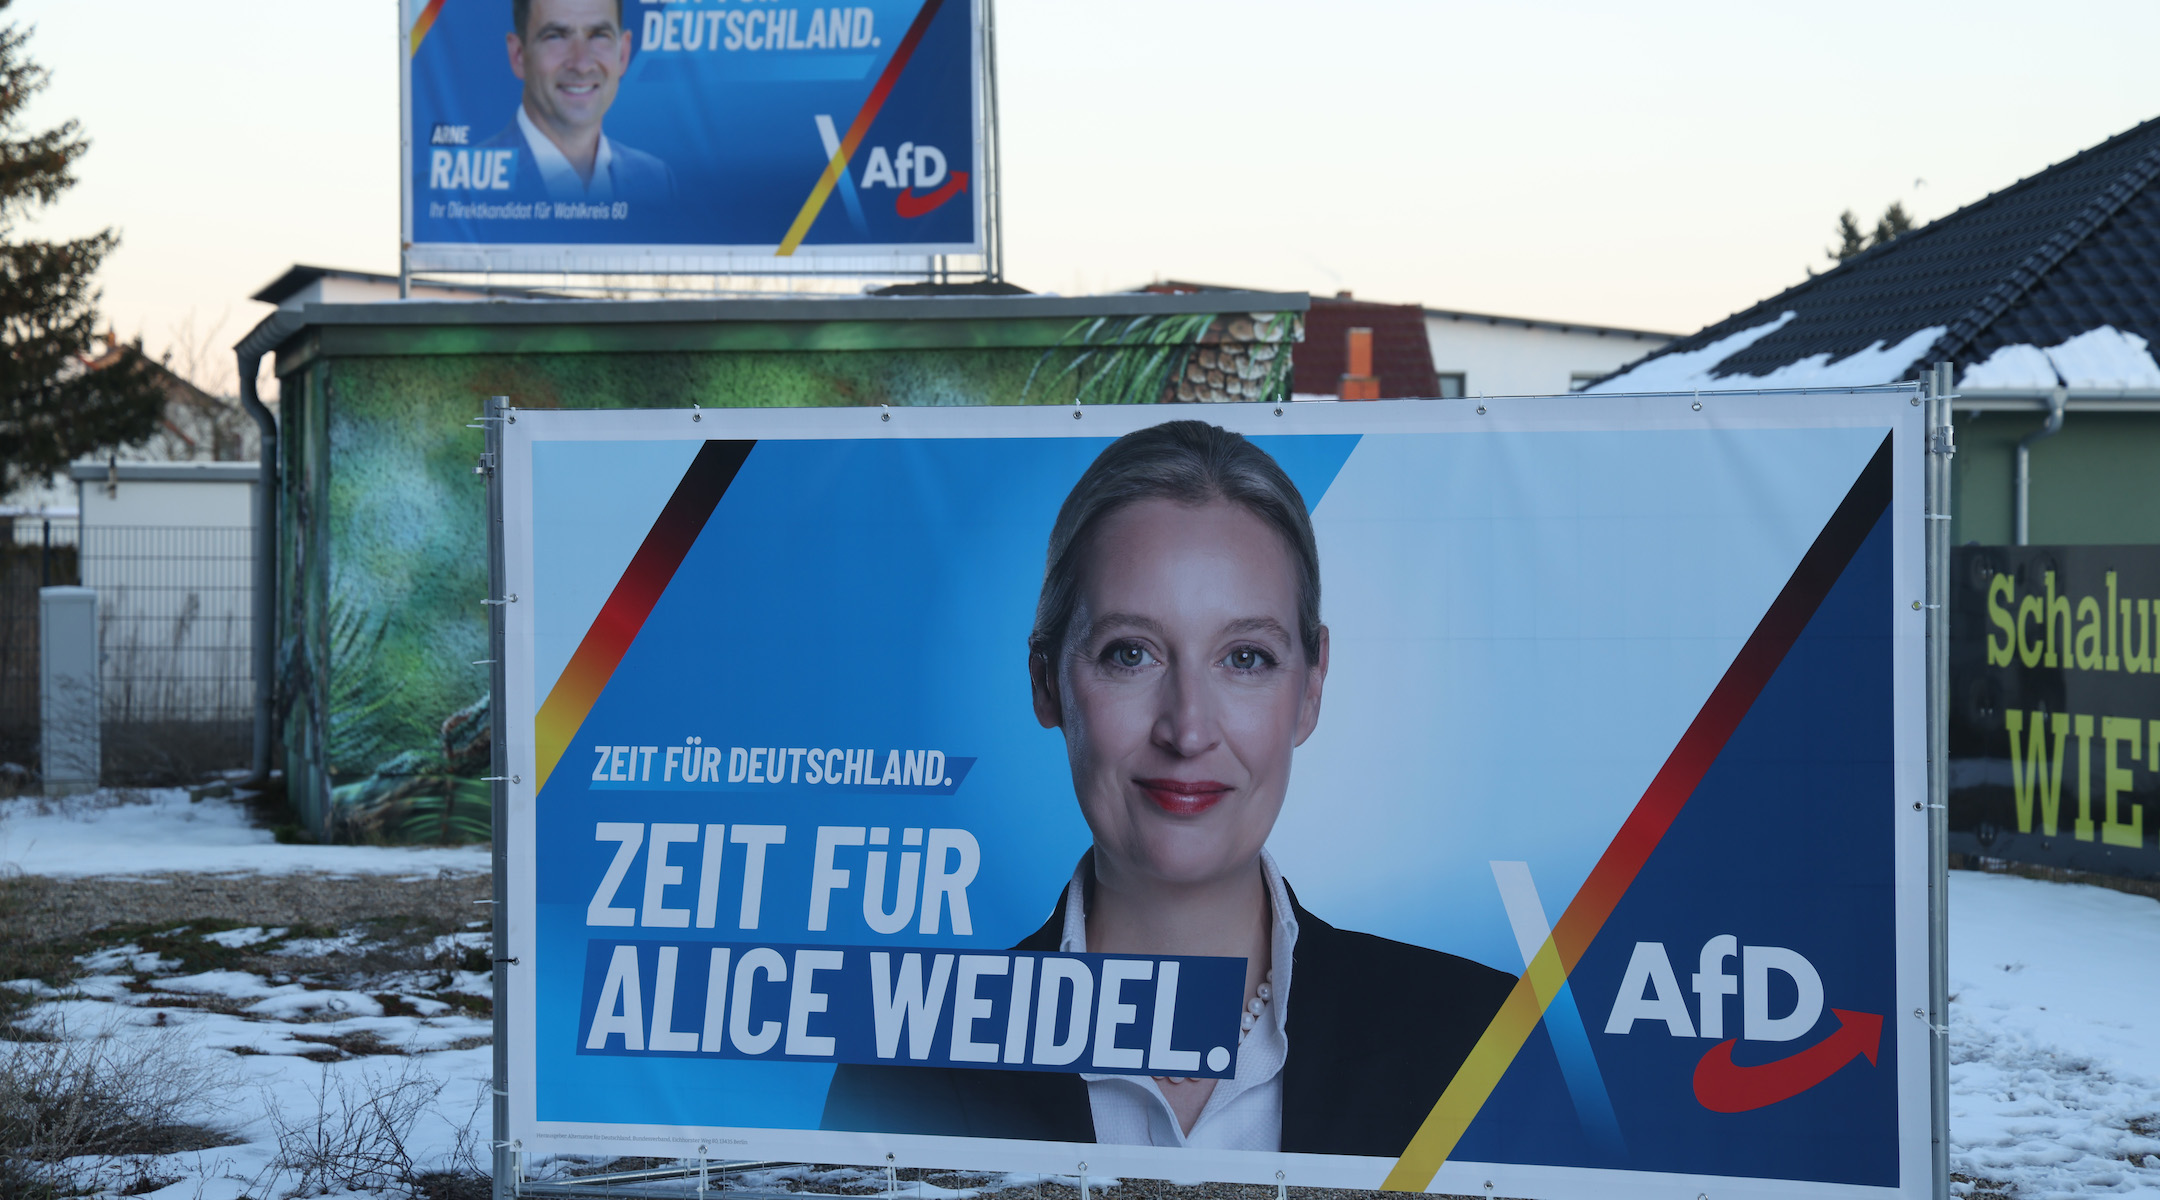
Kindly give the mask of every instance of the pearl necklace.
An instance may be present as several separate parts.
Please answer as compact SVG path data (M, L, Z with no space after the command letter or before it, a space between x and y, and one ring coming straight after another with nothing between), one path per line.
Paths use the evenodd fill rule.
M1239 1043L1241 1047L1264 1016L1271 1002L1274 974L1271 968L1258 986L1254 997L1248 1001L1240 1016ZM1173 1086L1203 1082L1198 1078L1153 1076L1158 1085Z

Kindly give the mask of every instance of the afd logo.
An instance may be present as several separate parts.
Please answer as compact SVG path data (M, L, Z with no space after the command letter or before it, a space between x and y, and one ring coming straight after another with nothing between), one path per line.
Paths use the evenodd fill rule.
M935 210L966 189L968 174L963 171L948 171L946 156L938 147L904 142L890 152L883 146L871 148L863 170L861 185L865 189L880 187L903 189L895 201L897 214L903 218L916 218Z
M1792 1055L1754 1065L1738 1065L1733 1054L1736 1041L1791 1042L1813 1031L1824 1009L1824 990L1819 973L1805 957L1787 947L1740 945L1735 935L1714 936L1702 946L1690 985L1698 1003L1692 1014L1663 943L1636 943L1604 1031L1611 1035L1629 1035L1638 1022L1661 1022L1672 1037L1717 1040L1696 1066L1692 1085L1698 1101L1715 1112L1736 1113L1773 1105L1815 1087L1859 1056L1876 1063L1883 1017L1833 1008L1838 1027L1822 1040ZM1783 976L1795 997L1790 1010L1773 1015L1772 976ZM1727 997L1740 999L1739 1037L1727 1035ZM1735 957L1740 960L1737 976L1726 968Z
M966 171L950 170L944 150L932 145L903 142L896 147L874 146L863 157L859 185L863 190L878 187L900 190L895 200L895 213L904 220L925 216L966 191L969 175ZM858 181L845 164L838 171L836 182L851 224L859 233L868 231L858 193ZM828 160L840 158L841 138L830 114L818 114L813 118Z

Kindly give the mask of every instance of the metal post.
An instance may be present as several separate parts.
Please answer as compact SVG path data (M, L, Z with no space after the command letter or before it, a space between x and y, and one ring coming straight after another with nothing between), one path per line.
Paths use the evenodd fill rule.
M42 519L41 570L41 588L52 586L50 563L51 553L51 519L47 517ZM12 528L9 538L12 542Z
M492 915L492 1100L493 1194L497 1200L507 1200L516 1194L518 1149L509 1144L508 1090L509 1036L506 1019L509 996L508 974L511 967L507 881L507 832L510 797L505 711L506 677L505 655L506 643L504 606L490 603L486 609L489 615L490 697L490 753L493 896ZM509 412L507 397L497 396L488 399L483 409L484 456L481 464L487 487L488 599L500 598L508 592L504 558L502 462L503 427Z
M985 114L987 126L987 179L986 196L988 203L989 235L986 248L986 276L991 283L1003 281L1001 163L995 39L994 0L981 0L984 12L983 43L985 86Z
M1948 938L1947 822L1948 758L1947 752L1948 646L1947 598L1950 545L1951 459L1955 452L1951 422L1953 363L1938 363L1927 377L1926 418L1925 526L1927 807L1929 975L1930 1112L1932 1148L1932 1195L1938 1200L1948 1200L1949 1175L1947 954Z
M279 498L279 439L277 422L258 395L258 381L263 357L275 344L279 331L273 326L260 328L235 348L241 405L257 425L259 437L259 466L254 501L250 661L254 687L251 769L252 786L267 786L272 768L276 693L275 674L278 611L276 598Z
M394 21L398 21L397 38L400 69L399 144L398 176L400 188L401 218L399 261L399 300L410 298L411 278L409 259L413 233L413 215L411 209L412 185L411 170L412 166L410 82L412 48L410 30L405 22L406 4L390 5Z
M2014 499L2014 543L2020 546L2029 544L2030 452L2032 445L2056 434L2062 428L2067 399L2067 389L2059 384L2048 397L2048 415L2042 427L2018 440L2015 449Z

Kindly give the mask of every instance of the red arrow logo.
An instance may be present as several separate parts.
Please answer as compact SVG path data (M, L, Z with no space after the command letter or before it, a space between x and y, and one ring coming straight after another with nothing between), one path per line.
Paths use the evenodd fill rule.
M896 209L899 216L905 220L922 216L936 209L965 190L968 180L968 172L955 170L946 184L933 193L917 196L912 187L900 194L896 199Z
M1872 1066L1877 1060L1883 1017L1833 1008L1841 1026L1821 1042L1785 1058L1756 1066L1739 1066L1732 1061L1733 1038L1720 1043L1707 1052L1694 1071L1693 1086L1696 1099L1708 1109L1723 1113L1739 1113L1778 1103L1818 1085L1855 1058L1864 1055Z

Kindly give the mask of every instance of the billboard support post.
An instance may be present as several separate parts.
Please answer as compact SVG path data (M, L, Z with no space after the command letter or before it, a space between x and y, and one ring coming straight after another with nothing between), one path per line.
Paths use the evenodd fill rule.
M510 411L507 396L488 398L483 410L484 450L475 471L485 477L488 515L488 648L492 838L491 857L493 882L491 923L492 1011L491 1134L493 1193L495 1200L507 1200L516 1193L515 1154L509 1138L507 1007L510 995L505 971L516 962L509 954L507 830L510 789L506 786L509 760L505 735L509 727L504 715L506 634L501 599L506 596L501 469L502 426Z
M411 166L412 154L410 108L410 87L400 85L399 94L399 174L401 198L411 195ZM412 238L412 217L410 206L401 200L399 267L399 299L407 299L410 295L410 250ZM412 49L409 30L404 15L404 6L400 5L393 10L398 23L397 32L400 64L409 64Z
M1948 929L1947 859L1948 727L1948 569L1950 534L1950 472L1954 446L1951 418L1953 364L1944 361L1931 367L1926 382L1925 554L1927 657L1926 707L1929 928L1930 1113L1932 1146L1932 1194L1939 1200L1947 1199L1949 1183L1947 953Z
M996 42L994 0L981 0L983 7L982 35L983 91L987 129L985 134L986 176L986 223L984 274L989 282L1003 282L1002 231L1002 165L997 83Z

